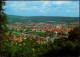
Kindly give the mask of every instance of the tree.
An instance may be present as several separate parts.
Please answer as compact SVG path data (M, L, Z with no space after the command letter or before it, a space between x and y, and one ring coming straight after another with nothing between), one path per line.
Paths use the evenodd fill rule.
M2 41L5 37L4 38L6 31L7 33L7 28L6 24L9 23L7 21L7 17L5 13L4 14L4 10L2 6L6 5L5 4L5 2L4 1L6 0L2 1L0 1L0 41Z
M0 56L2 57L2 53L3 55L5 50L6 51L4 47L6 47L6 44L4 38L5 40L7 35L6 34L7 30L7 26L5 25L9 22L7 22L7 17L5 13L4 14L4 10L2 6L6 5L5 4L5 2L4 1L6 0L1 0L3 1L0 1ZM4 45L4 46L3 47L3 45Z
M69 32L69 40L74 41L79 41L80 37L80 27L75 27L74 29Z
M23 31L24 30L20 30L18 31L22 33Z

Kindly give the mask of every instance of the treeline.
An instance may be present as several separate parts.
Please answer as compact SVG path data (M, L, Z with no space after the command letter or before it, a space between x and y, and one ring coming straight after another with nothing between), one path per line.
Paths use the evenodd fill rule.
M35 17L24 17L24 16L23 17L22 16L12 16L12 15L8 15L8 17L7 18L8 20L11 21L12 24L16 23L16 22L21 22L21 23L30 23L30 22L35 22L35 23L44 22L44 23L52 23L52 24L57 24L57 23L59 24L59 23L63 23L64 24L64 23L79 22L79 18L78 17L54 17L54 16L35 16ZM48 22L48 21L53 21L53 22ZM55 21L55 22L54 21Z

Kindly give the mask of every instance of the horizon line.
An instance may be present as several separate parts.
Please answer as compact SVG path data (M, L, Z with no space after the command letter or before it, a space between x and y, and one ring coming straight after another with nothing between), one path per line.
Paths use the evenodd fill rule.
M38 17L38 16L21 16L21 15L12 15L12 16L21 16L21 17ZM73 16L49 16L49 17L73 17ZM42 17L48 17L48 16L42 16ZM6 15L10 15L10 14L6 14ZM76 16L76 17L79 17L79 16ZM74 16L75 17L75 16Z

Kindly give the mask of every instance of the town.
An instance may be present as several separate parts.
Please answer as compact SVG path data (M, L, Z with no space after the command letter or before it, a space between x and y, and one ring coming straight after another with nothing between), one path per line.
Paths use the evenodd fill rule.
M62 36L67 37L68 37L68 32L71 32L69 31L74 30L72 29L78 25L73 24L75 25L60 24L52 24L38 23L33 23L27 24L17 23L14 25L7 25L8 28L10 32L6 34L11 35L13 35L12 41L12 45L14 43L16 43L17 46L17 44L16 41L21 42L26 39L32 40L37 42L39 44L46 43L50 41L53 42L55 38L58 38ZM23 43L24 45L27 43ZM21 44L20 43L20 45L21 45Z
M55 1L49 0L51 1L46 0L34 1L28 0L30 1L16 1L0 0L0 57L61 57L59 56L63 57L74 56L74 57L79 56L80 43L79 38L80 40L80 35L79 14L79 1Z

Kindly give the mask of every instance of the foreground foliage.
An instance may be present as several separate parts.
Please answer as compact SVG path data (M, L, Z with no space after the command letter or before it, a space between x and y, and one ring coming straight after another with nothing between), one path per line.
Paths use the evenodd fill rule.
M41 56L39 57L45 56L43 57L51 56L49 57L56 56L61 56L66 55L64 56L68 56L72 55L70 56L77 55L75 56L79 55L78 51L79 53L79 46L80 48L79 41L78 42L79 38L77 37L76 36L79 36L79 34L78 34L80 31L79 32L75 31L77 32L73 34L75 34L77 35L75 36L76 38L73 37L73 39L71 37L73 36L71 36L72 34L70 34L68 38L64 37L61 37L57 39L57 38L53 41L55 42L50 42L42 44L39 44L32 40L27 39L22 41L23 42L17 42L18 44L17 45L15 44L11 45L10 43L4 43L4 45L2 45L1 51L0 52L1 52L0 56L5 57L36 57ZM78 28L74 28L73 32L74 31L77 29L77 30L80 29L79 26ZM27 43L25 45L22 43ZM69 32L72 33L72 32L73 31ZM74 38L75 41L73 41ZM73 40L69 40L71 39L72 39ZM21 44L23 45L20 45Z

